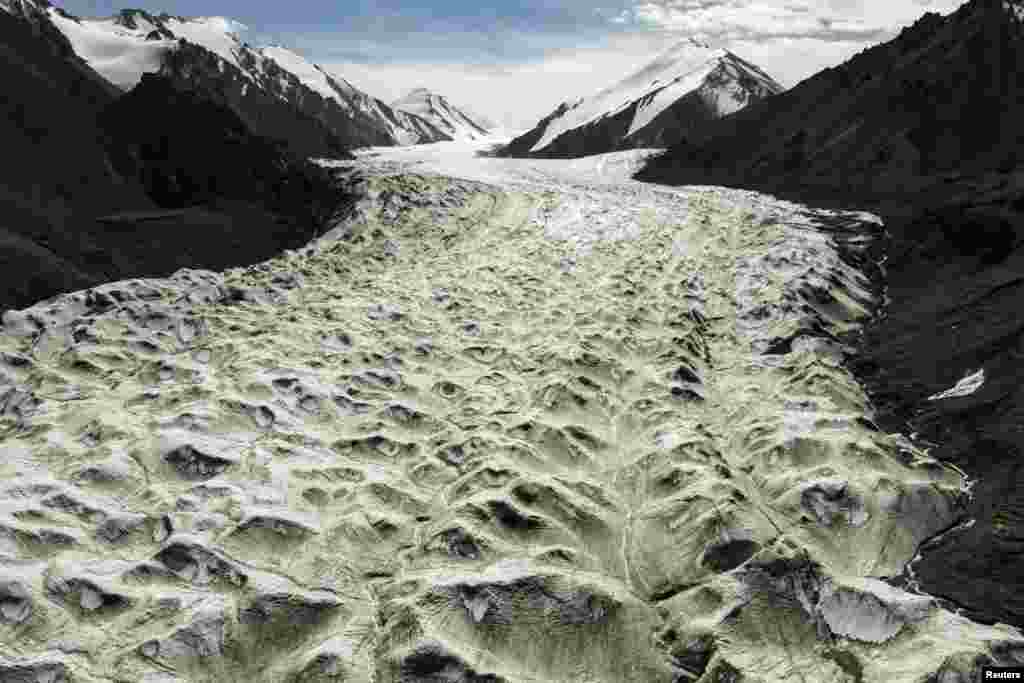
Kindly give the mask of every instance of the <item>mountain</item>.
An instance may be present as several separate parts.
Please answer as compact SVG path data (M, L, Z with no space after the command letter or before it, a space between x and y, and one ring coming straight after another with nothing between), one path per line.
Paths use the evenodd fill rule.
M884 220L888 242L873 255L888 305L857 343L860 357L851 367L865 383L878 409L874 420L885 431L911 433L937 457L960 467L975 481L967 515L970 525L925 545L913 573L923 590L958 604L965 615L980 621L1024 625L1024 575L1019 571L1024 540L1024 390L1024 331L1019 306L1024 297L1024 5L1018 0L971 0L946 16L929 12L891 39L807 79L790 90L713 123L653 161L635 177L652 183L740 186L819 206L868 209ZM975 392L948 392L970 376L983 381Z
M222 268L255 262L306 242L335 204L344 200L324 171L287 153L286 147L256 134L231 110L190 83L186 91L168 77L149 75L127 95L94 70L51 21L55 10L42 0L0 0L0 79L11 96L0 101L0 138L5 162L0 165L0 310L27 305L58 293L118 279L169 274L181 267Z
M526 156L556 158L568 158L631 148L669 146L714 120L783 90L779 84L761 69L725 49L715 49L693 39L687 39L622 81L590 97L563 104L534 128L511 141L502 153L506 156Z
M478 120L453 104L445 97L434 93L425 88L418 88L411 91L401 98L393 102L391 106L395 109L413 114L431 123L453 139L470 140L483 139L492 136L489 129L497 127L491 122Z
M82 19L51 8L49 17L93 67L118 86L127 90L139 82L143 73L162 73L176 79L197 81L220 93L221 99L261 135L288 139L295 147L311 156L326 156L337 153L335 148L419 143L448 139L446 135L425 121L396 111L294 52L279 46L253 47L241 41L238 33L246 27L225 17L181 17L129 8L106 19Z
M120 206L141 210L155 207L138 182L117 174L110 161L109 140L96 122L100 112L120 93L78 56L64 35L49 22L46 4L25 0L0 0L0 78L6 91L18 96L0 98L0 132L4 163L0 163L0 272L5 273L1 308L15 303L26 304L64 289L76 289L97 281L88 267L62 255L70 248L88 251L88 240L66 230L73 208L83 207L99 213Z
M980 169L1015 168L1024 161L1024 32L1020 0L973 0L947 17L929 12L889 42L869 48L839 66L822 71L783 94L750 107L712 125L691 132L682 143L652 163L639 177L650 181L705 182L710 178L760 183L776 187L800 185L880 193L905 191L907 183L922 187L944 173L969 173Z

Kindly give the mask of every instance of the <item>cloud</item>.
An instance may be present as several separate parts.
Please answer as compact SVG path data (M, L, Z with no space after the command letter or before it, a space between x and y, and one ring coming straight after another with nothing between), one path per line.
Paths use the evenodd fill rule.
M641 0L611 19L616 24L676 31L707 39L724 41L745 40L765 40L773 38L813 38L828 42L877 41L890 37L902 26L911 23L924 13L923 5L927 4L932 11L953 11L961 3L954 0Z

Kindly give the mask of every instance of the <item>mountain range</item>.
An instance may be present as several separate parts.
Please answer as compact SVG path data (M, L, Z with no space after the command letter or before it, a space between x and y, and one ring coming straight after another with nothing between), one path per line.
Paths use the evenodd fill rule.
M72 21L42 1L0 0L0 78L13 96L0 100L0 134L5 162L0 165L0 271L5 274L0 309L28 304L61 292L128 277L168 274L181 267L222 268L257 261L306 242L324 216L343 200L324 172L304 159L305 154L347 156L347 144L320 122L285 103L265 111L261 126L251 126L229 103L213 82L192 82L157 73L147 74L127 95L80 56L55 21ZM253 128L274 128L273 135L258 135Z
M669 146L698 131L709 122L782 91L782 86L760 68L724 49L715 49L705 43L690 38L680 42L653 61L621 81L591 96L561 105L533 128L511 141L500 153L505 156L526 156L550 158L569 158L633 148Z
M395 109L281 45L254 47L240 40L241 24L222 17L184 17L127 8L107 18L78 18L45 0L0 0L0 76L17 96L3 101L4 155L21 161L0 167L0 212L6 218L0 243L0 262L12 276L0 299L0 308L27 304L56 293L114 279L167 273L184 266L219 268L260 259L303 242L346 196L329 187L327 173L307 161L310 157L350 158L350 149L378 145L408 145L485 134L491 123L474 119L432 94L425 118L405 109ZM143 226L160 240L134 240L126 228Z
M441 130L415 115L397 111L292 51L280 46L252 47L239 38L240 25L223 17L184 18L129 8L108 19L82 19L49 7L49 18L69 39L76 52L113 83L126 90L134 86L145 72L158 72L180 81L214 83L221 98L260 134L294 139L301 123L286 121L290 110L292 118L312 119L348 147L420 143L450 139Z

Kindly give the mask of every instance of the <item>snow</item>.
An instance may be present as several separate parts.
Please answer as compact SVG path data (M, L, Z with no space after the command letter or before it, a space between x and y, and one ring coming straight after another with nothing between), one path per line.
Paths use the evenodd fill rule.
M138 12L132 14L136 28L123 27L117 18L71 20L61 15L52 7L48 12L55 26L65 34L78 54L115 85L127 90L137 85L144 73L161 71L167 51L177 49L179 38L204 48L221 58L217 68L224 73L226 61L238 68L247 80L259 87L260 77L266 75L266 60L272 60L286 73L277 75L278 97L285 100L294 83L289 73L302 84L350 112L357 108L373 119L399 144L414 144L422 138L422 124L406 114L385 112L383 103L357 89L342 78L332 76L322 68L293 51L280 46L250 48L242 44L238 34L248 27L230 18L215 16L190 18L164 17L151 21ZM146 36L158 28L160 23L174 35L175 39L147 40ZM446 116L468 130L474 125L471 121L461 119L458 112L446 112ZM5 11L11 11L11 3L19 0L2 0Z
M713 63L705 65L697 70L678 78L669 85L656 92L650 100L642 103L639 107L629 129L627 136L633 134L648 125L656 117L680 98L698 88L704 80L714 69L716 65Z
M539 141L530 149L537 152L552 143L558 136L621 110L629 104L692 74L695 81L697 73L707 71L728 54L725 50L713 48L690 39L679 43L649 64L615 85L599 92L592 97L580 99L577 105L558 118L549 123ZM670 101L658 99L658 106L647 105L646 117L647 123L678 97Z
M166 27L179 37L184 38L189 42L197 44L213 52L235 66L240 66L237 55L241 48L241 44L238 34L247 30L246 26L229 18L217 16L191 18L184 20L177 18L170 18L165 23Z
M117 25L118 28L127 31L132 31L142 36L144 36L157 29L158 27L139 13L135 13L133 16L137 28L133 30L123 26ZM113 24L116 22L112 19L106 20Z
M713 49L704 44L689 39L678 44L660 57L619 83L588 98L581 98L566 112L548 123L541 137L531 149L534 153L547 147L562 134L620 112L637 102L637 109L626 136L633 135L647 126L659 115L682 97L703 87L702 96L719 116L735 112L747 104L748 98L746 91L738 82L741 72L759 81L769 91L781 88L774 80L760 69L724 49ZM705 86L707 78L718 69L723 70L725 81L712 87Z
M973 394L984 384L985 378L984 369L979 369L978 371L966 376L960 380L951 388L945 391L928 396L928 400L932 401L967 396Z
M602 185L622 183L648 188L652 186L632 180L631 176L638 171L649 158L664 151L660 149L635 149L568 160L552 159L500 158L482 155L509 140L496 137L484 140L442 142L404 147L375 147L356 150L352 152L362 161L372 161L409 168L416 172L432 173L481 182L511 186L545 187L587 184ZM322 161L323 165L343 165L346 163Z
M121 88L130 89L140 81L143 73L160 71L163 55L175 46L175 41L168 40L148 41L140 38L140 31L124 28L109 20L83 20L79 23L64 17L51 7L48 11L51 21L70 41L77 54L86 60L96 71Z
M114 18L70 20L58 13L56 9L50 7L49 15L54 24L70 41L76 52L101 74L120 87L130 89L140 81L143 73L160 71L165 53L177 47L177 40L146 40L146 36L158 27L140 14L133 16L138 28L133 29L121 25ZM176 36L206 48L241 69L237 55L242 48L237 33L247 29L244 25L225 17L202 17L190 19L170 17L163 24Z
M21 14L39 10L39 6L31 0L0 0L0 9L10 14Z
M492 137L485 125L472 119L468 114L452 104L445 97L431 92L424 88L417 88L398 100L394 101L391 106L395 109L416 115L430 122L455 139L463 139L472 140Z
M332 88L325 73L318 67L297 53L280 46L261 47L259 52L299 78L302 83L325 98L341 101L336 90Z

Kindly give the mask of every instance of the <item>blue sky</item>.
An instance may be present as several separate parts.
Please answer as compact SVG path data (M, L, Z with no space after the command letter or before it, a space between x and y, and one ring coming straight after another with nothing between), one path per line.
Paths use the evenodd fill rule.
M243 38L253 44L278 43L295 50L388 102L415 87L428 87L518 130L530 126L561 102L590 94L628 75L679 40L692 36L723 46L758 64L788 87L826 66L833 66L870 45L890 38L926 11L952 12L960 3L955 0L598 0L485 0L373 0L262 2L235 0L53 0L57 5L76 15L107 16L126 6L187 16L227 16L248 26Z

